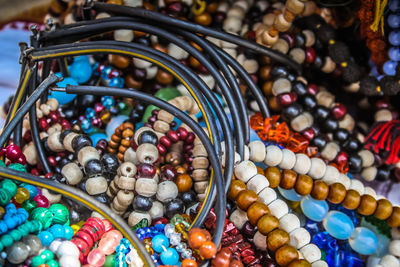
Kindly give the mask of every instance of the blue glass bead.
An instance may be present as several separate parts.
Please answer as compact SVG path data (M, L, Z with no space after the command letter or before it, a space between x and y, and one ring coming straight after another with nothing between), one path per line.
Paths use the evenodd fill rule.
M129 248L130 244L130 243L128 239L124 238L122 238L120 242L120 243L126 247L128 246Z
M389 33L389 41L391 45L396 46L400 45L400 32L398 30L394 30Z
M109 80L108 85L110 87L123 88L124 86L124 79L120 77L114 77Z
M39 238L43 246L49 246L54 239L54 238L51 232L47 231L43 231L38 234L38 238Z
M388 3L389 9L393 12L399 12L400 10L400 1L396 0L389 1L389 5Z
M179 255L175 249L171 248L167 248L166 250L162 252L160 256L161 260L162 261L164 265L177 265L179 261Z
M92 68L89 61L87 60L81 60L83 59L77 60L75 59L73 63L71 64L69 68L70 76L73 78L80 84L87 82L91 77L92 75Z
M130 118L129 117L124 115L119 115L114 117L113 117L109 123L107 124L106 129L106 133L109 138L111 138L111 135L116 131L114 130L126 120Z
M91 119L95 117L96 115L96 113L94 109L92 108L87 108L85 112L86 117L87 119Z
M296 202L300 201L303 197L303 196L297 193L294 189L288 190L286 190L280 187L278 187L278 189L281 195L285 198L291 201L295 201Z
M72 239L73 235L74 235L73 230L71 227L71 226L68 225L64 225L65 233L65 239L70 240Z
M347 266L358 267L363 267L366 265L365 264L364 260L361 259L359 254L353 251L348 243L346 241L346 243L343 247L342 245L342 250L340 251L342 260L340 265L336 265L339 267Z
M28 184L24 185L23 187L28 190L30 198L31 199L35 197L36 195L37 197L38 192L37 188L35 186Z
M3 234L7 232L8 228L5 222L4 221L0 221L0 234Z
M387 60L383 66L383 71L388 75L394 76L396 74L396 70L397 62L390 60L388 60L388 62Z
M152 246L153 250L159 253L160 253L165 250L164 249L169 247L169 239L164 235L160 234L155 236L154 237L152 240Z
M52 91L49 97L49 98L53 98L57 99L59 104L62 105L72 102L76 97L76 94L68 94L64 92L60 92ZM58 83L57 84L58 87L64 87L67 85L78 85L78 82L74 79L70 77L65 77L64 80ZM61 74L57 74L57 76L62 77L62 75Z
M400 61L400 48L398 47L391 47L388 52L388 54L391 60L396 61Z
M348 239L351 235L354 229L354 227L353 223L349 217L345 214L341 212L335 211L330 211L324 219L323 221L323 225L325 229L329 234L338 239Z
M82 130L86 133L90 133L93 129L93 127L91 123L88 119L84 119L83 121L82 119L81 126Z
M163 224L157 224L154 226L155 230L160 231L164 231L164 229L165 225Z
M6 225L7 225L8 229L12 229L16 227L17 225L17 221L13 218L9 217L5 217L3 218Z
M107 135L103 133L93 133L95 134L91 134L90 137L92 141L93 146L95 147L99 140L103 139L107 140Z
M101 100L103 105L106 109L108 109L115 105L115 100L110 96L103 96Z
M301 200L300 205L303 212L305 216L314 221L315 221L319 222L323 220L327 214L329 210L329 206L325 200L316 200L312 198L312 197L308 195Z
M349 243L352 249L359 253L363 255L369 255L373 254L377 250L378 244L378 239L374 232L365 227L358 227L356 228L355 228L350 238L349 239Z
M310 234L312 236L320 232L320 230L319 223L311 220L310 219L306 219L306 223L304 227L306 228L306 229Z
M343 207L343 206L339 204L337 205L336 206L336 210L342 212L348 216L351 220L353 223L353 225L359 225L360 223L360 219L356 212L354 210L350 210Z
M56 224L52 226L47 230L53 235L54 238L65 238L65 229L62 225L58 224Z
M390 14L388 17L387 21L389 26L392 28L399 28L400 26L400 16L397 14Z

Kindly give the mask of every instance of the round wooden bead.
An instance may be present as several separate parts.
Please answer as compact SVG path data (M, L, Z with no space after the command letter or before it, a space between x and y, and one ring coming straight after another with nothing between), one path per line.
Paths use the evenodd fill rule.
M276 251L276 250L284 245L288 245L290 241L290 237L288 233L285 231L281 229L275 229L268 234L267 241L267 246L268 250L272 251Z
M254 177L257 173L257 168L253 162L249 161L243 161L237 165L234 170L234 173L236 177L237 178L245 183L247 183L250 178Z
M279 228L279 220L274 216L267 214L263 216L258 220L257 225L258 231L264 235L266 235L273 230L277 228Z
M298 249L310 243L311 237L309 232L304 228L298 228L290 232L290 245L291 245Z
M287 149L283 149L282 152L282 160L279 165L280 168L283 169L292 169L294 166L296 162L296 155L292 151Z
M85 166L86 163L90 160L95 159L100 160L100 156L96 148L95 148L91 146L86 146L79 150L78 155L78 160L81 165L81 166Z
M130 177L134 177L137 172L137 168L136 168L135 164L134 164L130 162L123 162L119 167L117 171L118 175L123 176Z
M296 156L296 160L293 170L299 174L307 174L309 171L311 167L311 161L309 157L305 154L301 153L297 153Z
M247 210L250 205L259 200L259 198L257 194L254 191L250 190L242 190L238 195L236 199L237 206L241 209L245 211Z
M297 179L297 175L294 171L287 169L283 171L283 173L279 186L284 189L289 190L293 189L296 183Z
M281 173L278 168L274 167L267 167L269 168L265 169L265 176L268 180L269 181L269 185L271 188L275 188L278 186L279 186L281 179Z
M271 167L279 165L282 160L283 155L282 150L278 147L274 145L269 145L271 146L266 147L266 155L264 161L264 162L267 166L271 166Z
M290 267L311 267L311 265L307 260L303 259L298 259L293 261L287 266Z
M152 206L150 210L149 211L149 215L150 215L152 219L160 218L163 217L164 213L164 206L161 202L157 201L154 201Z
M231 184L227 196L228 194L229 199L234 200L236 200L237 197L241 191L243 191L247 189L246 184L239 180L233 180Z
M104 177L100 176L96 177L90 178L86 181L86 190L89 195L95 195L103 193L107 191L108 186L107 181Z
M116 179L114 180L115 184L119 189L128 190L133 190L135 189L136 179L132 177L123 176L119 176L118 179Z
M277 196L275 190L269 187L268 187L264 189L258 194L261 202L268 205L269 204L276 199L277 199Z
M178 195L178 189L176 185L173 181L164 181L159 184L158 187L156 195L157 199L161 202L166 202L170 200L175 199Z
M33 142L30 142L28 145L24 146L23 150L23 154L25 155L27 163L31 165L36 165L38 162L38 156L35 145L34 146Z
M298 217L294 214L292 213L288 213L279 219L280 221L280 228L285 231L289 233L296 229L300 227L300 221Z
M311 195L312 197L317 200L324 200L328 197L329 191L329 187L325 182L321 180L318 180L314 182L313 190L312 188Z
M61 168L61 173L66 179L68 184L72 185L76 185L77 184L81 181L83 177L83 173L77 164L73 162L72 162L63 166L62 170Z
M295 186L295 191L299 194L303 196L310 194L313 188L313 182L312 178L307 175L304 175L302 174L298 176L297 179Z
M200 182L196 182L194 185L194 189L196 193L201 194L205 193L208 187L208 181L202 181Z
M146 219L148 220L148 224L150 225L152 220L150 214L147 212L142 212L132 211L129 216L128 219L128 223L131 227L139 223L141 220Z
M372 215L375 211L377 207L377 201L372 196L368 195L362 195L361 198L360 204L357 211L362 215L367 216Z
M68 150L70 152L74 152L74 149L72 147L72 140L79 134L72 132L68 134L67 134L64 139L63 141L63 145L67 151Z
M61 132L54 132L48 136L47 143L50 149L54 152L61 152L65 150L64 146L63 145L60 141L60 136Z
M331 184L330 187L328 197L327 199L332 203L334 204L338 204L342 202L344 199L346 195L347 190L346 189L341 183L333 183L335 184Z
M386 199L381 199L377 201L377 206L376 210L374 214L375 217L381 220L385 220L390 217L391 214L393 210L393 206L392 206L391 202Z
M135 189L138 194L148 197L152 197L153 196L157 193L157 189L158 187L157 183L154 179L150 178L138 178L136 182Z
M311 167L308 173L309 176L314 179L320 179L324 176L326 169L326 165L322 159L318 158L312 158L311 161Z
M139 145L136 151L136 156L140 163L144 163L151 164L155 163L158 159L159 154L158 151L157 147L152 144L148 143L144 143L144 144Z
M267 178L263 175L257 174L247 182L247 187L248 189L253 191L257 193L255 194L258 194L265 188L269 186L269 182Z
M288 206L285 201L284 201L280 199L277 199L275 200L269 204L268 205L269 208L272 215L276 216L279 219L285 215L288 214L289 210Z
M258 230L253 237L253 242L256 247L260 250L262 251L266 251L267 245L267 237L259 232Z
M134 198L134 193L131 191L124 190L120 190L117 194L116 198L120 204L126 207L127 207L131 204Z
M253 162L263 162L265 158L266 154L266 149L265 144L261 141L256 140L258 141L253 141L249 143L250 156L249 159Z
M330 185L334 183L338 182L339 175L339 171L334 166L328 165L327 164L326 169L324 176L322 177L322 181L326 182L329 186Z
M230 220L234 223L236 227L240 230L248 220L246 212L240 209L236 209L230 216Z
M383 256L380 261L379 264L383 266L384 267L399 267L400 265L400 264L397 258L392 255L388 255L390 254Z
M356 191L352 190L348 190L344 199L342 203L343 207L347 208L345 209L353 210L357 208L360 204L361 199L360 194Z
M300 249L301 254L303 255L304 259L311 263L318 261L320 258L321 260L321 251L317 245L311 243L304 246Z
M207 157L195 157L192 162L192 167L195 169L207 169L209 165L209 162Z
M271 213L267 205L261 202L257 201L258 202L255 202L251 205L250 206L247 211L247 216L249 220L252 225L257 225L258 220L259 220L263 215Z
M291 262L298 259L299 255L298 256L298 251L292 246L288 245L284 245L276 251L275 258L276 261L279 266L287 266Z
M188 191L192 187L193 183L192 178L187 174L179 174L175 182L178 188L178 190L180 193Z

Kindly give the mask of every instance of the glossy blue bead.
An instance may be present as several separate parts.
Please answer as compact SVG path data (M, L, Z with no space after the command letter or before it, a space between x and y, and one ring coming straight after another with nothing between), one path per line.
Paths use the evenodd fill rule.
M73 78L80 84L87 82L91 77L92 75L92 68L89 61L88 60L84 60L80 59L82 60L76 60L71 64L69 68L70 76Z
M101 100L103 105L106 109L108 109L115 105L115 100L110 96L103 96Z
M324 219L323 221L323 225L326 231L335 238L340 239L348 239L351 235L354 229L354 227L353 223L349 217L345 214L341 212L337 211L330 211Z
M303 197L303 196L297 193L294 189L288 190L286 190L280 187L278 187L278 189L281 195L285 198L291 201L295 201L296 202L300 201Z
M123 88L124 84L124 79L120 77L114 77L109 80L108 85L110 87Z
M165 249L169 247L169 239L164 235L160 234L155 236L154 236L152 240L152 246L153 250L159 253L161 253Z
M325 200L316 200L312 198L312 197L308 195L301 200L300 205L303 212L305 216L314 221L315 221L319 222L323 220L327 214L329 210L329 206Z
M400 61L400 48L398 47L391 47L388 52L388 54L391 60L396 61Z
M162 261L164 265L177 265L179 261L179 255L175 249L173 248L167 248L166 250L162 252L160 256L161 260Z
M391 45L396 46L400 45L400 32L398 30L394 30L389 33L389 41Z
M81 127L83 131L83 132L88 133L92 132L93 128L92 124L91 123L88 119L85 119L81 121Z
M358 227L356 228L355 228L350 238L349 239L349 243L352 249L359 253L363 255L369 255L373 254L377 250L378 244L378 239L375 233L365 227Z
M58 224L56 224L52 226L47 230L53 235L54 238L65 238L65 229L62 225Z
M319 223L308 219L307 218L306 222L305 226L304 226L308 232L309 232L311 236L315 235L320 232L320 230Z
M388 60L388 62L387 60L383 66L383 70L385 73L385 74L393 76L396 74L396 69L397 63L396 61Z
M90 137L92 141L93 147L95 147L99 140L103 139L107 140L107 135L103 133L93 133L95 134L91 134Z
M72 230L71 226L67 225L64 225L65 233L65 239L70 240L71 240L74 234L73 229Z
M399 12L400 10L400 1L396 0L391 0L388 5L390 10L393 12Z
M399 28L400 26L400 16L397 14L390 14L388 17L387 21L389 26L392 28Z
M51 232L47 231L41 231L38 235L38 237L40 240L43 246L49 246L54 239L54 237Z
M87 108L85 112L86 118L91 119L95 117L96 115L96 113L94 109L92 108Z
M35 188L37 187L29 184L27 184L23 186L24 188L28 190L30 197L30 199L33 199L36 195L37 197L38 192L37 188Z
M68 94L64 92L61 92L51 91L49 98L53 98L57 99L58 103L61 105L63 105L71 102L76 98L76 94ZM67 85L78 85L78 82L74 79L71 77L64 77L63 81L62 81L58 83L57 84L58 87L64 87ZM61 73L57 73L56 75L60 77L62 77Z

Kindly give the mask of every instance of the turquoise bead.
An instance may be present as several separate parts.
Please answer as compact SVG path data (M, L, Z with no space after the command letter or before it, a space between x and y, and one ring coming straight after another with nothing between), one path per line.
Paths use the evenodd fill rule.
M164 249L169 247L169 241L167 237L164 235L160 234L155 236L154 236L152 240L152 246L153 250L157 252L157 253L161 253Z
M53 204L49 207L48 211L52 213L54 217L52 218L53 220L51 221L55 224L64 224L68 221L69 217L69 212L67 208L63 205L58 203L54 204Z
M42 245L47 246L49 246L53 241L54 240L54 236L48 231L43 231L38 234L38 238L39 238L42 244Z
M95 134L91 134L90 137L92 141L93 146L95 147L99 140L103 139L107 140L108 139L106 134L102 133L93 133Z
M54 98L58 101L60 105L63 105L71 102L76 98L76 94L68 94L64 92L60 92L52 91L50 95L49 94L49 98ZM57 84L58 87L64 87L67 85L78 85L78 82L74 79L70 77L64 77L63 81L62 81L58 83ZM59 73L55 74L60 77L62 77L62 74Z
M162 252L160 256L161 259L164 265L177 265L179 261L179 255L175 249L173 248L168 248Z
M89 61L84 59L75 59L74 61L69 68L70 76L73 78L80 84L87 82L91 77L92 75L92 68Z
M65 233L65 237L67 240L71 240L73 236L74 235L73 230L69 225L64 225Z
M319 222L323 220L327 214L329 210L329 206L325 200L316 200L314 199L310 196L306 196L301 200L300 205L303 212L305 216L314 221Z
M278 189L281 195L285 198L291 201L295 201L296 202L300 201L303 197L303 196L297 193L294 189L288 190L284 189L280 187L278 187Z
M355 228L350 238L349 239L349 243L352 249L359 253L363 255L369 255L373 254L377 250L378 244L378 239L375 233L365 227L358 227L356 228Z
M335 211L330 211L324 219L323 221L323 225L325 229L329 234L335 238L340 239L348 239L351 235L354 229L354 225L350 218L345 214L341 212Z
M52 226L47 230L53 235L54 238L65 238L65 230L64 226L63 226L59 224L56 224Z

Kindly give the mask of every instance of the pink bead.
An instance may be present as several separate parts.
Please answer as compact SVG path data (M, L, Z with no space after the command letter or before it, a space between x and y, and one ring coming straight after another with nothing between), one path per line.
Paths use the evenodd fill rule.
M102 238L113 238L118 240L118 242L123 238L122 234L117 230L112 230L104 234Z
M98 248L100 252L101 252L106 255L108 255L112 254L115 250L115 249L119 244L120 240L118 240L115 238L111 236L107 236L107 238L103 238L100 240Z
M114 229L114 228L110 222L108 221L110 220L104 219L102 221L105 227L105 231L108 232Z
M97 266L103 266L103 265L105 261L105 254L103 253L98 249L94 249L89 253L87 257L87 261L90 265Z
M335 105L332 110L332 114L335 118L335 119L339 120L343 118L346 115L347 111L346 107L342 104L339 103Z
M20 156L21 156L22 152L19 146L15 145L16 144L11 144L6 148L6 152L5 153L7 158L12 162L16 162Z
M96 113L99 113L104 110L104 106L100 103L96 103L94 107Z
M315 136L315 132L312 128L308 128L306 129L305 129L302 133L305 138L309 141L313 140Z
M33 200L37 203L37 207L41 207L48 208L50 205L49 201L45 196L41 195L38 195L34 197Z
M25 165L26 163L26 158L24 154L20 154L22 155L18 158L17 163L22 164L20 165Z

